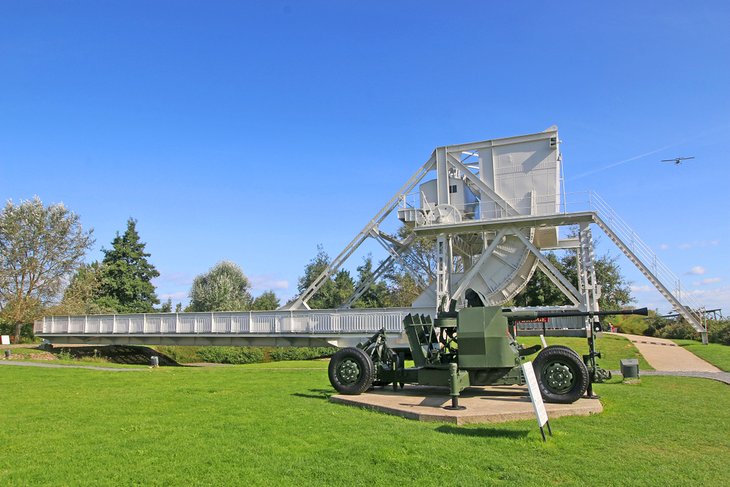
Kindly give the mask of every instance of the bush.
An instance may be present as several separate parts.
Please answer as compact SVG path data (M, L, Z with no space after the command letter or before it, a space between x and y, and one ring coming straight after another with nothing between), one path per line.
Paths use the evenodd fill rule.
M200 362L237 364L294 360L307 360L332 356L338 349L333 347L218 347L172 346L158 346L154 349L178 363L193 363Z
M722 321L712 321L708 322L708 340L712 343L717 343L730 346L730 321L726 320Z
M669 321L659 318L650 321L650 323L643 335L672 339L684 339L701 340L700 334L694 330L691 326L681 319L677 321ZM708 321L708 341L711 343L716 343L730 346L730 321L726 320L720 321Z
M337 348L331 347L282 347L280 348L272 348L268 354L271 361L303 360L307 360L328 357L334 354L337 350Z
M203 347L198 351L198 355L206 362L232 364L245 364L263 362L264 356L263 349L255 347Z
M699 333L690 325L684 322L677 323L673 323L665 326L658 331L654 336L670 339L691 339L696 340L700 338Z
M613 321L613 325L617 327L621 333L625 333L639 335L643 335L649 327L649 322L643 316L629 315L618 315Z
M33 333L33 324L24 324L21 328L20 343L32 343L35 341L35 337ZM0 321L0 335L11 335L11 340L15 333L16 328L15 325L4 321Z

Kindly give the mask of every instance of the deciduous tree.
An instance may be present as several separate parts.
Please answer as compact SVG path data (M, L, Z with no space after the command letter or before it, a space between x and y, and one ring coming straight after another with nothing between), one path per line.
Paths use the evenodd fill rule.
M603 310L616 310L626 306L634 301L630 291L630 284L622 275L616 258L607 254L595 259L594 263L597 283L601 286L601 296L599 300L599 307ZM556 286L540 271L536 271L530 281L522 292L516 296L514 301L517 306L549 306L570 304L570 302ZM549 260L577 289L578 281L576 251L566 251L564 255L559 258L553 252L546 254Z
M275 291L270 290L264 292L253 300L252 309L258 311L263 311L276 310L280 305L279 299L274 292Z
M190 293L191 302L188 308L191 311L239 311L250 310L253 302L250 292L250 283L239 266L229 261L224 261L217 264L206 273L196 277L193 282Z
M114 309L106 308L99 305L99 301L102 296L102 281L103 273L102 264L96 262L82 265L73 276L69 284L64 290L63 297L59 305L53 307L48 311L52 314L74 315L89 314L98 314L110 312L114 312Z
M44 205L36 196L33 200L22 201L16 205L10 200L0 213L0 310L5 318L16 325L16 342L19 338L22 324L30 322L41 314L44 308L57 299L64 284L81 264L85 253L93 245L92 230L85 231L82 227L79 217L61 204Z
M330 309L339 307L353 294L355 287L354 281L347 270L341 269L332 277L330 277L308 302L309 306L314 309ZM328 255L321 246L318 246L318 252L314 259L308 263L305 268L304 275L299 279L298 286L299 293L303 293L326 268L329 265L330 259Z
M377 280L371 284L369 288L360 296L353 306L359 308L382 308L390 306L391 298L387 285L383 280ZM358 274L357 289L362 284L370 280L373 275L373 263L371 255L367 255L364 259L363 263L357 268Z

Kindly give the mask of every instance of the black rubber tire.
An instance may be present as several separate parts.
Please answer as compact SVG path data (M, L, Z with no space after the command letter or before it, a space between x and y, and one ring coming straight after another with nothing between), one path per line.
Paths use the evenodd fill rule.
M548 347L559 348L560 348L572 353L577 357L582 360L579 354L573 349L565 345L551 345Z
M375 371L373 363L368 354L362 350L354 347L348 347L340 350L333 355L330 361L328 369L328 373L331 384L339 393L349 395L359 395L372 387L374 378Z
M589 384L589 374L587 368L575 351L563 346L548 346L539 353L533 364L538 384L542 395L545 402L554 403L573 403L585 394ZM550 384L550 376L554 377L555 372L564 375L565 386L558 387Z

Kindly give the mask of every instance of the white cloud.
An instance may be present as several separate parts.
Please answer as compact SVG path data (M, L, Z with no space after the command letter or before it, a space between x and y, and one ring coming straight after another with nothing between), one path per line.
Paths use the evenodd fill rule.
M722 279L718 277L713 277L715 278L707 278L700 281L700 285L704 285L716 283L721 281Z
M256 276L250 276L249 278L253 290L285 290L289 288L289 284L287 280L281 279L277 279L276 277L269 275L260 275Z
M687 274L696 275L701 275L705 274L706 271L704 267L700 266L693 266L687 273Z
M188 297L188 293L184 291L183 291L178 292L161 294L160 297L161 300L165 300L170 299L174 301L177 301L185 299Z
M678 245L678 249L685 250L693 248L701 248L718 246L720 243L720 239L715 239L713 240L707 240L688 242L682 243Z
M660 250L667 250L671 247L668 244L662 243L659 247Z
M177 286L190 286L193 281L193 276L189 274L180 272L171 272L161 271L159 276L151 281L157 286L165 284L173 284Z
M641 293L650 292L654 290L652 286L646 285L631 285L630 288L631 292L637 293Z
M730 286L724 286L726 287L714 288L709 288L693 290L688 292L700 305L709 309L714 308L719 308L724 309L727 311L730 306Z

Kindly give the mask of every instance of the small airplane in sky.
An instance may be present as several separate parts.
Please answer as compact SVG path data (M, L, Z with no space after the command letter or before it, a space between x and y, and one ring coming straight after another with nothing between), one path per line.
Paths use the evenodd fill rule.
M661 160L661 162L672 162L676 165L681 165L682 161L694 159L693 155L692 157L678 157L671 159Z

